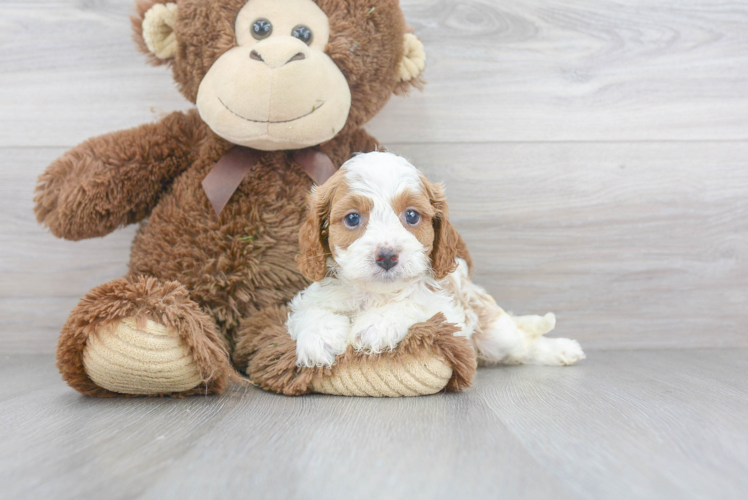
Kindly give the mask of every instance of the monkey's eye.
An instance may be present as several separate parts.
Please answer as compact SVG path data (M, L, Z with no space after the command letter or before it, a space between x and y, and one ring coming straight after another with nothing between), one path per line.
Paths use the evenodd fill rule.
M421 217L419 213L414 210L407 210L405 213L405 221L410 225L415 225L419 222Z
M360 215L357 213L350 213L344 218L344 222L347 227L352 228L359 226L360 222Z
M298 38L303 42L308 45L311 43L313 36L312 32L307 26L299 25L292 29L292 36Z
M251 31L252 36L256 39L259 40L263 39L269 36L272 32L272 24L267 19L261 18L258 19L252 24Z

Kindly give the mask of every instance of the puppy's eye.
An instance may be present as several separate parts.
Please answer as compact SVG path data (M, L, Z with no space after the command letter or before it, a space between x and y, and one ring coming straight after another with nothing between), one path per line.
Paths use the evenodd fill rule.
M299 25L292 29L292 36L299 39L303 42L308 45L311 43L313 36L312 31L307 26Z
M267 19L261 18L258 19L252 24L251 31L252 36L256 39L259 40L263 39L269 36L272 32L272 24Z
M421 217L419 213L414 210L408 210L405 214L405 221L410 225L415 225L420 221Z
M350 213L344 218L344 222L347 227L352 228L359 226L360 222L360 215L357 213Z

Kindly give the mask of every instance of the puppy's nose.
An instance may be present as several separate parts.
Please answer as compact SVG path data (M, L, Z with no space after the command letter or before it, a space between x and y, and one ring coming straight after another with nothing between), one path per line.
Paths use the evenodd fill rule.
M382 248L377 251L376 258L376 264L383 269L388 270L392 268L397 265L398 261L398 253L394 249L390 248Z

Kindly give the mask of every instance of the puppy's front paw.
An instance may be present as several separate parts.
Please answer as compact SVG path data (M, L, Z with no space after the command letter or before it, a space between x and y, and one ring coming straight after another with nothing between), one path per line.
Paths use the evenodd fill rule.
M350 331L350 323L347 317L337 315L322 314L318 315L308 315L300 321L294 321L289 324L289 329L292 336L296 341L297 366L310 367L329 367L333 365L337 356L345 351L348 345L348 339Z
M399 343L407 334L409 326L398 322L390 321L380 317L379 321L371 322L364 322L356 321L352 329L355 334L353 345L358 350L368 351L372 353L380 353L386 350L394 350Z
M332 366L337 356L345 351L345 346L342 346L320 335L313 333L298 336L296 343L297 366L310 367L328 367Z
M583 359L586 357L579 343L575 340L563 338L553 338L539 337L531 345L527 355L527 363L546 365L571 365Z

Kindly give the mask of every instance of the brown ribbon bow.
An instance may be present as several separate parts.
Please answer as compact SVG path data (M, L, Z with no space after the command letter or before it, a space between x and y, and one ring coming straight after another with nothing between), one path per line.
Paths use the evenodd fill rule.
M204 179L202 183L203 188L216 214L220 214L249 171L261 160L263 153L256 150L240 146L234 146L223 155ZM324 184L337 170L329 156L317 149L308 148L292 152L294 161L301 166L310 178L318 185Z

